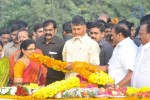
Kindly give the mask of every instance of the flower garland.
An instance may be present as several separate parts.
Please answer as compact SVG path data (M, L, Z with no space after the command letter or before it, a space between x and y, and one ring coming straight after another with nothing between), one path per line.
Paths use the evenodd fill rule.
M49 100L149 100L149 98L142 98L142 99L135 97L128 97L124 98L70 98L56 99L46 99ZM3 99L8 99L6 100L10 99L21 100L42 100L40 99L33 98L33 96L16 96L4 95L0 95L0 98Z
M79 78L75 77L71 77L71 78L66 79L68 80L57 81L51 84L46 86L47 87L43 87L36 91L33 95L33 97L43 99L43 98L47 98L50 97L50 98L54 96L56 94L63 91L76 87L79 87L80 85L80 83Z
M126 93L128 96L132 96L143 97L150 97L150 87L147 87L143 86L142 88L128 87Z
M93 83L104 85L109 84L107 83L112 84L114 83L114 82L112 78L107 74L104 72L100 70L100 68L91 64L89 64L85 62L73 62L73 63L72 67L74 71L78 73L84 78ZM59 60L54 60L54 59L47 56L45 56L41 54L35 54L31 55L30 59L41 63L44 64L49 67L54 69L54 70L66 72L68 71L66 70L65 69L67 65L67 62L63 62Z
M67 72L67 70L65 70L65 67L69 64L67 62L63 62L59 60L55 60L55 59L48 57L50 56L45 56L41 54L34 54L30 56L30 59L37 62L41 63L47 66L48 67L50 67L54 69L55 70L60 71Z
M85 78L89 80L87 81L98 84L105 85L109 83L109 84L113 84L114 82L115 81L104 72L100 70L101 69L93 65L89 64L85 62L74 62L72 68L73 66L73 70L77 72Z
M91 83L96 83L101 85L112 84L114 83L114 80L107 75L109 74L107 74L102 71L99 72L101 73L92 73L88 79L88 81L93 82Z

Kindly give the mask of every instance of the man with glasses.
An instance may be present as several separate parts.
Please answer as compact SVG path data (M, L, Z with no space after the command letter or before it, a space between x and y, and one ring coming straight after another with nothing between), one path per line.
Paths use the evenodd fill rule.
M13 83L14 76L13 69L15 65L17 60L19 59L21 51L19 50L21 49L17 50L13 53L10 55L10 60L9 58L10 64L10 84L14 84ZM20 29L17 33L16 39L17 39L19 43L19 48L20 46L20 44L25 40L30 39L29 32L25 29ZM40 49L36 49L35 52L39 54L42 54L42 51Z

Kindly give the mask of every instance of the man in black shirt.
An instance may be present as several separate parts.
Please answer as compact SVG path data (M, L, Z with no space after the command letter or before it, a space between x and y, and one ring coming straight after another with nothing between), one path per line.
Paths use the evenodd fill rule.
M90 35L92 39L99 43L100 49L101 49L100 54L100 63L101 67L103 65L108 65L109 59L111 58L113 50L113 46L105 40L104 39L104 35L105 27L101 22L100 24L97 20L96 22L93 22L91 26L91 30Z
M54 59L61 60L62 60L62 50L65 42L56 36L57 28L56 22L53 20L46 20L43 24L44 34L45 34L43 38L40 38L40 39L36 41L36 47L42 50L43 54L54 58ZM51 83L56 81L61 80L64 78L64 73L59 71L56 71L50 68L48 68L46 83L47 85Z

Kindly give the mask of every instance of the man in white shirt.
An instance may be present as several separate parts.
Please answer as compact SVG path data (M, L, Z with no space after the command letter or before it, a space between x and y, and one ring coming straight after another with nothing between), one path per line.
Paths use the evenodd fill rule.
M135 63L134 70L131 82L131 85L134 87L141 88L142 86L146 86L150 87L150 78L149 80L150 72L150 21L146 21L148 22L143 23L140 28L139 34L140 34L141 43L142 43L139 48L138 51ZM149 17L150 19L150 16Z
M134 64L137 50L137 46L134 43L130 38L130 29L124 24L118 24L114 26L112 30L112 34L113 44L116 45L115 49L114 49L112 57L110 59L108 64L109 66L108 68L104 66L103 66L100 68L106 71L108 70L109 75L115 80L115 84L120 87L125 87L129 85L130 83L131 78Z
M95 65L99 65L100 63L99 57L100 49L98 43L93 40L87 35L86 30L85 19L81 16L77 15L72 18L72 28L73 38L67 41L64 46L63 51L63 60L69 62L82 61L90 63ZM66 73L65 78L68 78L72 76L76 76L78 74L74 72L70 72L72 73Z

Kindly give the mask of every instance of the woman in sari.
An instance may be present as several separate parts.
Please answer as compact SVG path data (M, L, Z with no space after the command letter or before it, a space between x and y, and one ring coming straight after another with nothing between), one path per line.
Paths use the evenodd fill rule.
M46 79L46 75L47 69L42 65L36 62L30 60L29 57L33 52L34 54L36 47L35 49L35 44L33 40L28 40L30 39L26 40L25 40L21 43L20 48L21 52L20 57L17 61L14 67L14 84L24 84L35 83L39 85L45 85Z
M0 87L3 87L7 85L9 78L9 59L8 58L4 56L3 45L1 41L0 42Z

